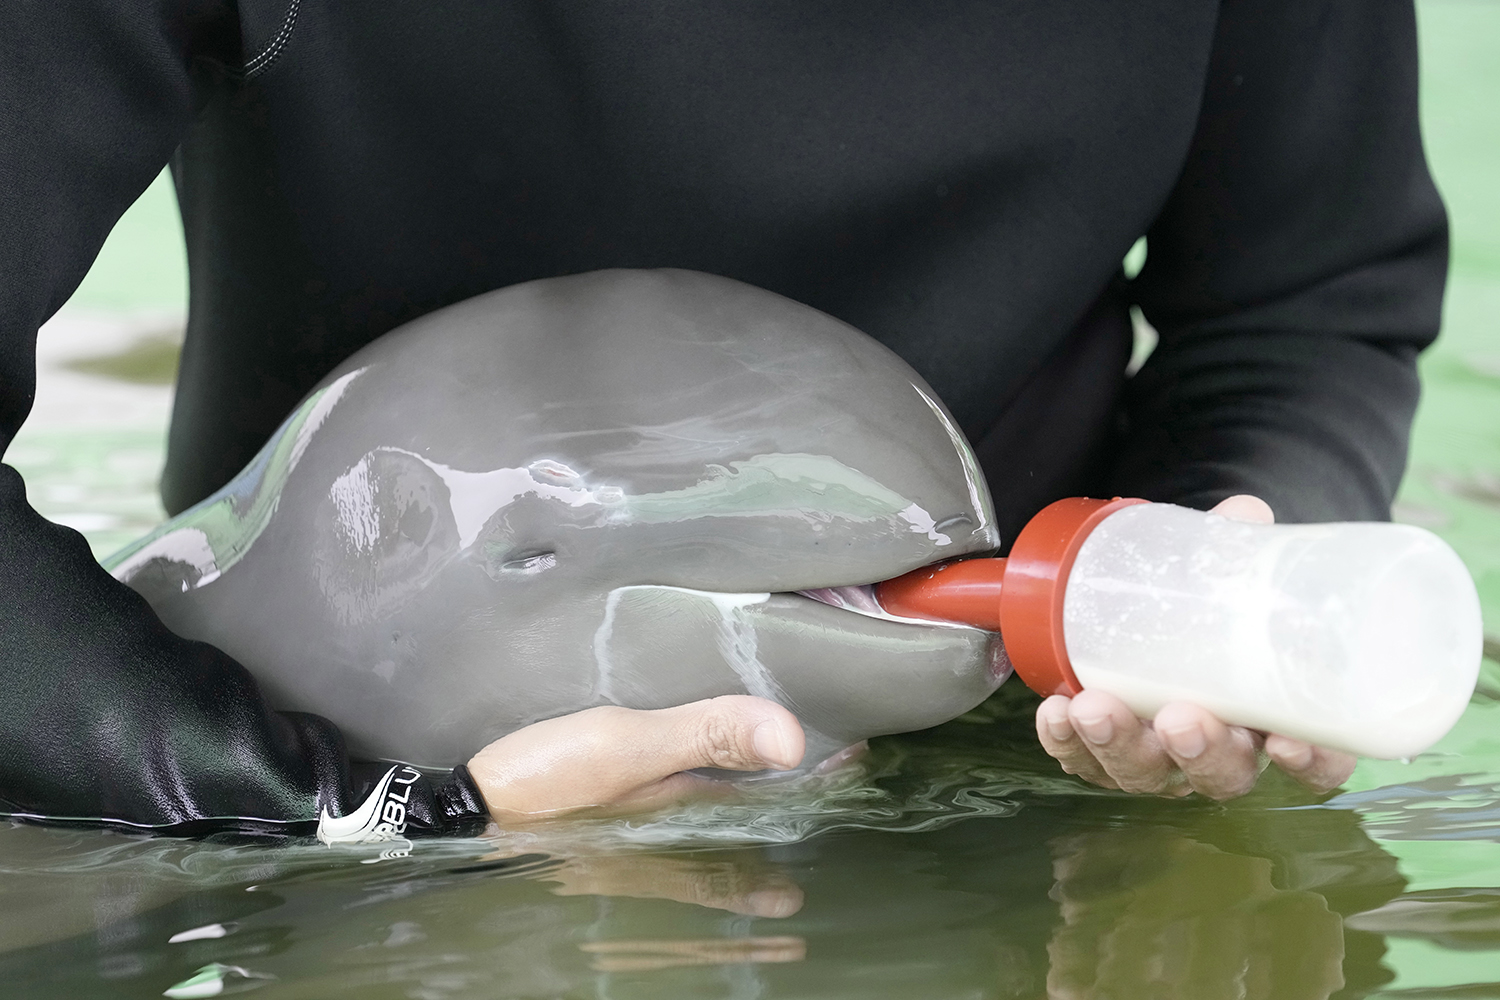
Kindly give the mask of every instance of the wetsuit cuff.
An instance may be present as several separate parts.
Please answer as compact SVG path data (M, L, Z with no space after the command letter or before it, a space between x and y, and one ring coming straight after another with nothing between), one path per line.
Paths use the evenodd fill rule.
M444 778L433 782L435 817L441 827L441 832L460 835L470 835L480 832L489 822L489 811L473 777L465 765L458 765Z

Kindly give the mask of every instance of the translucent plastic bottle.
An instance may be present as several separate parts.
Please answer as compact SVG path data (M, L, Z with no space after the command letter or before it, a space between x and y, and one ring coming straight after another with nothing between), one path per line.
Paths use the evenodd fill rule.
M1165 504L1068 500L1045 509L1020 535L1008 560L971 560L914 573L879 586L880 603L895 613L999 627L1019 675L1042 694L1097 689L1115 694L1145 719L1176 699L1197 703L1227 722L1377 758L1408 758L1428 748L1451 729L1472 695L1481 655L1482 625L1475 585L1457 555L1434 534L1413 526L1379 523L1259 525Z

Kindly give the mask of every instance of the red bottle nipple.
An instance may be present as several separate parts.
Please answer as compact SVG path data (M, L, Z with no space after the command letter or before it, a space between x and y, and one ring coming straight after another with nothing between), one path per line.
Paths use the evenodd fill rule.
M1081 689L1067 656L1062 621L1063 603L1068 575L1084 541L1099 522L1122 508L1147 501L1130 498L1108 500L1069 498L1054 502L1035 515L1018 535L1008 558L975 558L920 569L875 586L876 599L890 613L906 617L958 622L1001 633L1014 670L1031 689L1042 695L1076 695Z

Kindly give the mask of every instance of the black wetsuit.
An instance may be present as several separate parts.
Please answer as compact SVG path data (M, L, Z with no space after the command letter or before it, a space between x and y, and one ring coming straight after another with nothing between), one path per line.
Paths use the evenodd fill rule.
M947 3L661 0L479 3L324 0L12 0L0 42L0 440L8 444L33 399L35 330L74 290L113 223L170 158L185 222L192 300L162 492L175 513L229 480L312 385L342 359L394 325L474 294L525 280L604 267L684 267L731 276L815 305L878 337L907 358L941 394L981 453L1007 535L1048 500L1070 493L1124 493L1203 506L1238 491L1265 496L1283 519L1384 518L1402 470L1417 389L1415 354L1436 335L1447 251L1445 214L1426 169L1417 126L1414 11L1398 0L1103 0ZM353 809L386 766L348 763L336 730L321 719L271 712L242 668L214 649L166 633L143 602L96 567L80 535L37 517L10 468L0 469L0 808L31 815L210 826L227 816L298 825ZM448 828L480 813L463 772L417 783L413 829ZM1132 301L1162 334L1159 348L1136 377L1125 379ZM1121 255L1144 233L1151 252L1138 280L1121 278Z

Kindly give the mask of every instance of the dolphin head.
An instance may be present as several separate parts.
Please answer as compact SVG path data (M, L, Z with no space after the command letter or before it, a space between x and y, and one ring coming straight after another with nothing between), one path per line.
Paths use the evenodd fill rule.
M860 588L943 559L993 550L999 543L987 489L971 451L941 403L910 367L874 340L817 310L735 281L687 271L606 271L517 285L443 309L382 336L326 377L233 483L106 562L180 634L214 643L250 668L279 707L317 712L341 725L356 752L441 767L463 762L486 742L528 723L599 704L657 708L729 692L776 698L800 717L809 734L809 763L867 736L933 726L984 700L1009 670L997 637L975 629L891 619Z

